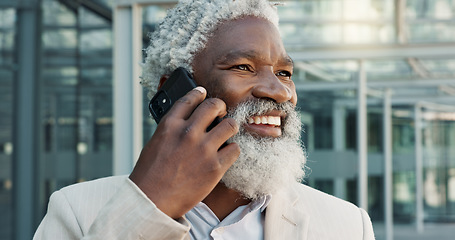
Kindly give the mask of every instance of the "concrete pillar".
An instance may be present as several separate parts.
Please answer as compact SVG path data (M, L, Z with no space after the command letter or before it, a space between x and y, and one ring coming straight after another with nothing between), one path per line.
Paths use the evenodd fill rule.
M142 88L139 83L140 68L142 43L141 44L142 34L141 29L142 21L141 9L138 5L117 7L116 6L114 14L114 37L115 41L114 48L114 96L114 153L113 174L118 175L129 174L131 171L138 157L143 146L142 133L143 126L142 119Z
M39 160L39 130L41 126L39 120L41 119L39 115L40 105L39 91L40 71L41 33L40 0L23 0L17 8L16 61L17 70L15 74L16 79L14 87L14 102L13 147L13 195L14 203L13 238L20 240L31 239L35 230L37 222L35 211L35 205L37 184L36 183L37 171L35 170Z

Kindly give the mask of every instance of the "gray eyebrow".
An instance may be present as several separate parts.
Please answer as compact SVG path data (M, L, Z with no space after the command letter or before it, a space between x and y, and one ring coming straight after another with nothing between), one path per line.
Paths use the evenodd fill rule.
M243 58L250 59L248 60L259 59L263 60L266 58L257 51L255 50L236 50L238 51L233 51L229 52L226 54L221 56L217 59L217 63L226 64L233 62L238 59ZM294 63L292 59L289 55L286 55L280 59L279 63L283 65L287 65L294 66Z
M254 50L238 50L236 51L232 51L220 57L217 62L224 63L229 63L241 58L244 58L252 60L253 59L263 59L265 58L261 56L261 54Z

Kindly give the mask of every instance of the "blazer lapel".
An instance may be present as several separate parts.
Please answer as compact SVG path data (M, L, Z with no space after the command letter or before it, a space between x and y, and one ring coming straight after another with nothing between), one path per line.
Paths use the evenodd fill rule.
M290 239L306 240L307 238L309 222L309 216L296 207L296 204L298 200L298 195L291 191L283 192L272 196L272 199L267 208L266 207L264 232L265 240Z

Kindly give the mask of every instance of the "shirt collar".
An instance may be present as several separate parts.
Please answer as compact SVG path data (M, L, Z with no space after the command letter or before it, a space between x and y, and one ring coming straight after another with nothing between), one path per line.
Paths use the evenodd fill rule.
M266 208L270 202L272 197L273 196L269 194L264 196L263 196L257 199L250 203L251 209L252 211L259 208L262 213Z

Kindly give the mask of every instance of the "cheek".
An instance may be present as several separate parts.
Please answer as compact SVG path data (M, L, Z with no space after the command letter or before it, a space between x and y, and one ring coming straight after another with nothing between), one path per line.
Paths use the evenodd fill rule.
M210 97L214 97L222 99L226 104L228 108L237 106L240 103L246 100L252 96L251 91L252 87L248 82L244 80L228 74L217 74L215 71L209 74L210 78L204 78L209 80L202 82L203 81L197 82L206 88Z
M241 89L239 86L235 86L227 84L226 83L226 82L221 81L219 82L213 82L208 88L208 93L209 93L211 97L216 97L222 99L226 104L227 108L234 107L238 105L238 103L242 102L243 96Z
M219 98L226 102L227 107L232 106L232 99L235 98L233 95L236 91L231 88L233 87L226 83L229 82L215 71L210 71L204 70L206 71L194 70L194 78L197 84L204 87L207 91L207 97Z
M210 97L223 98L221 97L225 94L226 88L226 87L217 77L212 74L208 74L207 76L212 76L210 77L206 77L204 80L206 81L200 81L199 83L204 87L207 89L208 97Z
M205 70L200 70L199 68L195 68L193 73L194 79L197 85L200 86L204 87L207 91L207 96L210 97L218 97L218 95L224 91L224 87L223 85L219 83L215 74L214 75L211 71Z

